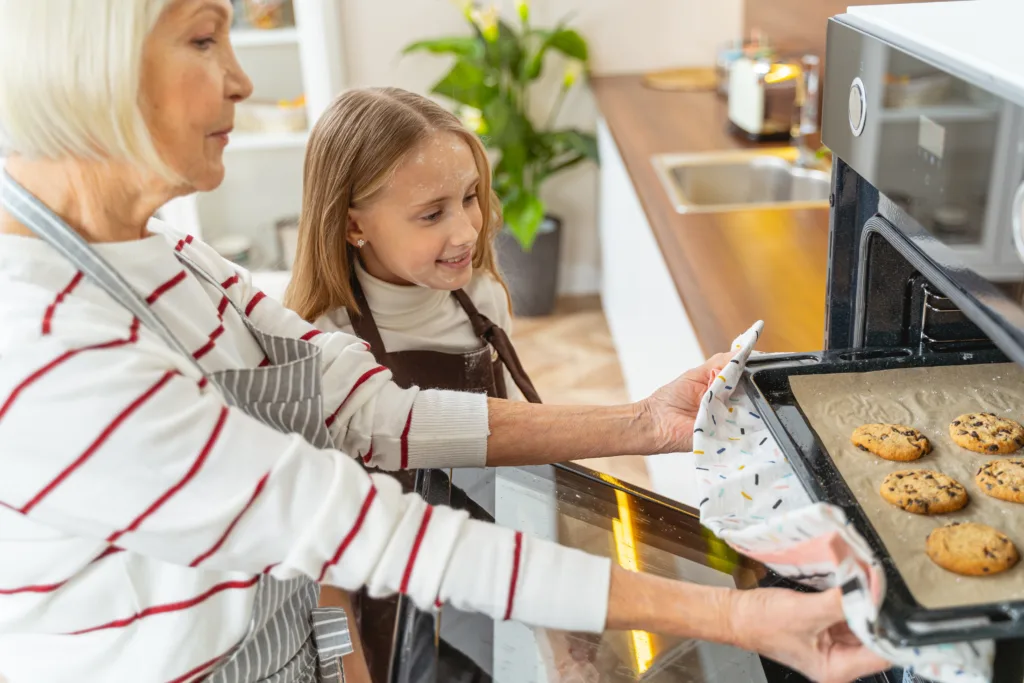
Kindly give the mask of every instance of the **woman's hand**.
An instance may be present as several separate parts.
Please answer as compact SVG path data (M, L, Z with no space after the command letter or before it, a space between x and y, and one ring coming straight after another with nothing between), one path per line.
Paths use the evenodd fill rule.
M845 683L888 668L889 663L863 646L849 628L844 617L839 588L823 593L803 593L782 589L759 589L736 593L731 616L731 628L735 645L762 654L802 673L812 680L821 683Z
M613 565L610 585L607 630L644 630L680 638L689 638L726 644L762 654L800 672L818 683L847 683L863 676L888 668L888 663L864 647L846 626L839 589L823 593L803 593L785 589L736 590L678 581L643 573L630 572Z
M703 395L734 354L730 353L720 353L707 360L704 364L688 371L671 383L663 387L639 404L640 413L647 417L653 429L654 447L653 452L687 452L692 450L692 439L694 423Z

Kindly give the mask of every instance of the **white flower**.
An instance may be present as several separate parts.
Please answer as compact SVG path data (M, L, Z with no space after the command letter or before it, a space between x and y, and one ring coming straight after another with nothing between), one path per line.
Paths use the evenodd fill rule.
M469 130L478 134L483 134L486 130L486 125L480 110L474 107L467 106L460 107L458 115L463 125Z
M583 71L583 63L577 60L574 60L568 64L563 75L563 87L567 89L571 88L579 78Z
M516 9L521 21L525 23L529 18L530 12L530 8L528 0L516 0Z
M473 8L470 12L471 19L477 26L485 39L489 42L495 42L499 34L499 28L498 24L499 10L497 6L492 4L488 9L484 10Z

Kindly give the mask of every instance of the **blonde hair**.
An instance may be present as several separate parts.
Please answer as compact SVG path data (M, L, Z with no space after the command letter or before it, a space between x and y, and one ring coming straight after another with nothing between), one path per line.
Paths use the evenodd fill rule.
M285 295L285 304L310 323L328 311L343 307L351 314L359 314L351 283L356 249L347 241L349 208L373 201L408 153L435 132L446 131L459 135L471 148L480 176L478 197L483 219L473 258L473 268L490 273L505 288L495 257L494 238L501 224L500 203L491 186L491 168L485 149L476 135L464 128L456 116L425 97L397 88L352 89L337 98L313 127L306 149L298 242L292 278Z
M0 149L32 158L121 159L169 178L173 176L157 152L139 107L143 43L169 0L0 0Z

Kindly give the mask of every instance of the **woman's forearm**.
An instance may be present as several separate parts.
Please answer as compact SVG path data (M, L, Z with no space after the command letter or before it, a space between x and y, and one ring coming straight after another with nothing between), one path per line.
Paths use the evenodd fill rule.
M735 644L735 634L731 631L734 590L666 579L649 574L628 571L613 565L609 594L607 630L643 630L681 638L692 638L725 644Z
M490 433L487 446L487 465L492 466L533 465L626 454L645 455L662 451L664 445L658 437L654 421L642 404L609 407L599 406L563 406L534 404L491 399L488 404Z
M542 405L489 399L488 404L488 422L490 433L487 443L487 464L494 466L540 464L618 455L645 455L669 452L683 452L691 450L694 422L706 391L720 376L720 371L730 360L731 354L717 354L700 366L688 371L641 402L619 407L599 407Z
M835 589L822 593L805 593L776 588L741 590L713 587L665 579L613 567L610 585L607 628L611 630L644 630L680 638L709 641L756 652L794 669L810 679L824 683L846 683L888 668L891 664L863 645L846 623L840 589Z

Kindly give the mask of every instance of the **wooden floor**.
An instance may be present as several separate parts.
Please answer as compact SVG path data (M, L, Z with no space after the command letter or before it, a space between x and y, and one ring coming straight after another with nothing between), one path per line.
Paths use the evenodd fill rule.
M514 322L513 341L522 362L545 403L610 405L626 403L628 399L621 369L599 298L595 296L566 298L560 301L553 316L542 318L519 318ZM643 458L639 456L624 455L619 457L591 460L582 464L642 487L649 488L650 482Z

